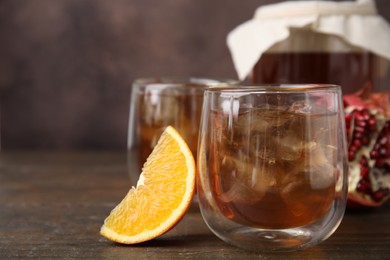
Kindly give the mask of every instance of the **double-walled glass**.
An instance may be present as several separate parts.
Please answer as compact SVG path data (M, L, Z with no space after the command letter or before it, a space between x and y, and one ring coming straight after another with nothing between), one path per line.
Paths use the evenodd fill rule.
M203 99L204 90L209 87L218 85L223 86L227 86L235 82L227 80L218 80L202 78L143 78L134 80L131 97L130 114L128 136L128 161L130 176L134 185L137 181L143 165L156 144L160 136L166 127L170 125L176 128L185 140L196 157L197 150L199 126Z
M345 130L340 86L331 85L282 85L278 86L242 86L238 88L209 88L205 93L198 148L198 196L202 215L209 228L221 239L233 245L251 250L268 251L290 251L314 245L326 239L335 231L342 219L345 210L347 189L347 167Z

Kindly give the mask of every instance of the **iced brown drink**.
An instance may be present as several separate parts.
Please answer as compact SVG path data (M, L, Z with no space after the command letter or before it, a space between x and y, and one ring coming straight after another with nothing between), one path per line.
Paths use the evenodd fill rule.
M139 151L138 164L142 166L153 149L166 126L170 125L176 128L189 146L194 156L196 156L200 117L201 113L203 98L203 93L204 87L189 84L185 84L180 86L169 86L163 89L158 88L153 91L141 93L137 96L138 101L139 119L138 125L139 139Z
M312 223L321 218L328 212L334 198L337 172L336 163L337 136L335 126L336 114L316 114L306 110L302 103L296 103L287 110L279 107L252 109L247 112L241 112L233 117L225 114L216 112L211 115L215 127L212 134L212 140L206 152L210 153L210 168L211 188L217 204L222 213L231 220L250 226L263 228L280 229L296 227Z

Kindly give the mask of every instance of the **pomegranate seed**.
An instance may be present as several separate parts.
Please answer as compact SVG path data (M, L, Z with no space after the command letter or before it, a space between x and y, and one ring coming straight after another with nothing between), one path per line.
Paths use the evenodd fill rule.
M351 123L350 122L352 118L352 114L347 114L346 116L345 114L345 119L347 123Z
M385 135L384 137L382 137L379 143L382 145L386 145L388 141L388 139Z
M366 130L362 127L359 126L355 127L355 131L358 132L364 133L365 131Z
M381 159L377 159L376 161L375 159L375 167L380 168L385 167L386 165L386 161Z
M370 158L373 159L378 159L379 155L378 157L378 152L376 150L372 150L370 153Z
M371 131L375 131L377 127L377 123L375 117L373 117L369 119L368 122L369 128Z
M384 157L387 155L387 149L383 148L382 147L379 151L379 154Z
M369 169L368 167L361 167L361 171L360 174L363 179L367 178L368 177Z
M349 151L352 152L356 152L358 148L357 147L352 145L352 146L349 147Z
M363 121L364 119L360 112L356 112L355 115L355 121Z
M365 179L361 179L358 183L356 187L356 191L357 191L361 193L369 194L371 191L371 186L369 180Z
M364 135L363 134L363 133L358 132L356 133L355 133L354 137L358 139L362 139Z
M362 138L362 143L363 145L367 145L369 142L369 138L365 137Z
M368 109L363 109L362 112L362 116L365 121L368 121L370 119L371 115Z
M372 193L371 197L375 202L379 202L383 200L386 196L388 196L390 192L388 188L380 188L380 189L373 193Z
M366 121L358 121L357 124L357 126L365 128L366 124L367 125Z
M361 166L368 166L368 161L367 157L363 156L362 156L359 162Z
M361 147L361 141L357 139L356 138L353 142L353 145L358 148Z

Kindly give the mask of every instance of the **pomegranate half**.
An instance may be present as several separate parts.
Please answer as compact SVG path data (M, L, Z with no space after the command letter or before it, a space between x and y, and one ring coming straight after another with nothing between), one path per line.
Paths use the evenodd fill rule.
M349 172L348 207L377 207L381 205L390 198L390 97L389 93L371 93L371 85L367 84L362 90L354 94L344 95L343 99L345 114L348 145Z

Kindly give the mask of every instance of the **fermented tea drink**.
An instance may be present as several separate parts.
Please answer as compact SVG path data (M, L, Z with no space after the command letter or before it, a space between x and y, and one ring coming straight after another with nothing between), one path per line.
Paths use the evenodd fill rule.
M344 93L352 93L362 88L365 84L369 83L378 87L380 78L379 74L380 70L379 58L373 54L367 51L355 52L322 52L309 51L305 52L270 52L264 53L253 69L252 81L255 83L270 84L283 84L290 83L299 84L324 83L341 85Z
M334 198L337 172L336 163L337 136L335 126L336 114L325 114L305 113L307 108L301 103L296 103L287 110L277 108L257 109L240 113L232 118L222 113L212 113L212 120L215 124L211 144L206 150L210 155L210 169L211 185L217 204L221 211L227 218L245 225L263 228L280 229L296 227L310 224L323 217L328 211Z
M138 145L139 149L138 164L142 166L153 149L166 126L170 125L176 128L189 146L194 156L196 156L200 117L201 113L203 98L203 87L187 84L179 86L167 87L163 89L159 88L146 92L140 92L137 97L138 101L138 123L139 143Z

